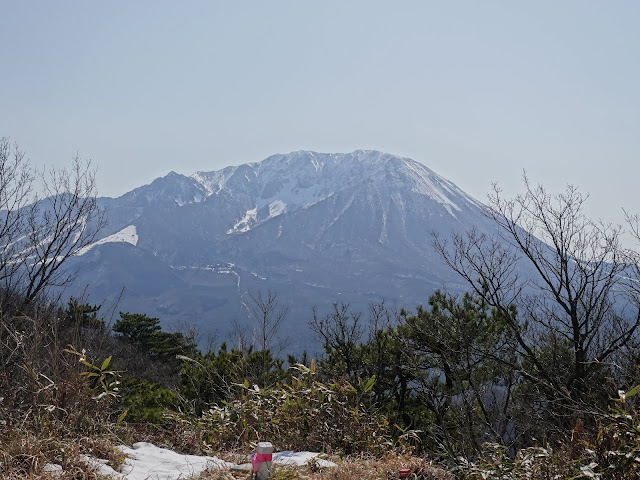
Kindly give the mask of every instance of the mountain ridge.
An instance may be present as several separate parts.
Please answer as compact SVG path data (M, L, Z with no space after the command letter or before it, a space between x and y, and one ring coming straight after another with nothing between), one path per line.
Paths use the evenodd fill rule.
M442 262L431 245L433 231L443 234L475 228L488 233L495 227L483 214L484 206L449 181L417 161L377 151L358 150L344 155L304 151L272 155L264 160L208 172L197 172L189 177L173 172L115 198L100 199L111 225L90 249L92 260L83 269L83 255L77 256L76 265L80 270L79 282L95 283L92 272L101 272L100 287L91 299L110 298L125 285L116 285L120 276L133 282L121 300L127 308L171 320L188 320L197 314L197 323L207 331L234 319L249 321L242 306L249 291L275 290L291 308L296 328L302 333L313 306L330 305L341 297L363 310L368 302L386 299L410 308L425 301L434 288L462 289L460 282ZM147 270L158 272L157 279L146 275L145 282L156 282L152 288L136 281L135 272L127 273L127 261L138 266L160 262ZM146 252L143 256L127 259L137 251ZM99 252L108 250L102 261Z
M287 154L275 154L261 161L209 171L198 171L188 176L171 171L163 177L156 178L151 184L141 186L114 199L134 205L140 204L136 200L143 196L147 199L146 207L154 204L150 201L160 198L164 201L159 206L183 206L190 203L199 203L216 194L243 186L247 187L257 182L260 186L247 189L257 201L257 207L261 208L282 196L289 199L295 194L302 199L292 202L297 207L304 207L338 191L371 178L383 171L392 177L404 173L406 178L408 169L414 176L414 188L418 187L418 178L422 183L423 193L444 204L448 204L447 194L461 195L469 202L482 206L480 202L468 195L451 182L417 161L374 150L357 150L347 154L323 153L301 150ZM283 192L282 177L287 175L283 168L293 167L305 175L297 175L292 179L296 184ZM334 169L328 179L321 176L322 171ZM173 194L173 203L167 205L165 196ZM309 166L313 166L314 179L309 176ZM390 162L397 167L393 170L388 169ZM303 191L316 186L313 192ZM185 192L191 200L184 199ZM310 192L312 198L306 198Z

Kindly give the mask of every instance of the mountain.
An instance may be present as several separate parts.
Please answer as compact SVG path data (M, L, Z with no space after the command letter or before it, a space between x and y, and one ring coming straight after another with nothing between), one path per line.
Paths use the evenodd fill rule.
M432 248L432 231L445 235L473 227L482 232L495 232L494 224L483 216L483 205L419 162L376 151L357 151L347 154L328 154L302 151L272 156L262 161L186 176L172 172L117 198L100 198L110 224L100 239L72 260L79 272L76 285L66 292L71 296L86 291L90 301L110 305L120 298L117 309L157 316L166 324L187 322L198 326L201 331L227 337L231 322L250 323L243 305L249 292L272 290L290 308L286 329L297 347L312 345L307 326L314 305L321 315L336 301L348 301L355 310L365 311L369 303L384 300L387 304L410 309L425 301L435 288L461 291L464 287Z

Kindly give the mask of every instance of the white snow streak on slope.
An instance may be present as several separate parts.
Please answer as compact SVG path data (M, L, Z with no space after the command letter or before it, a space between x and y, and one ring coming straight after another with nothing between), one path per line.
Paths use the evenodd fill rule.
M430 179L426 179L417 171L427 169L423 165L408 158L406 164L409 169L418 174L418 176L429 184L430 188L434 189L435 195L429 195L434 199L440 203L447 203L459 211L461 210L459 207L445 196L446 193L456 196L461 196L468 202L483 210L487 207L482 203L461 190L454 184L450 181L432 172L427 175L435 175L438 186L435 185ZM430 194L427 192L422 192L419 188L420 193ZM443 201L438 200L438 198L442 199Z
M204 196L192 195L194 196L190 199L185 200L184 197L180 196L174 198L174 200L179 207L190 204L195 203L199 203L204 200L205 196L203 195Z
M293 187L289 184L287 184L277 193L266 199L259 199L258 204L258 208L260 208L266 204L272 204L280 201L286 205L290 205L295 208L303 208L309 205L317 202L325 198L328 194L325 187L315 184L309 187L301 187L295 186Z
M238 233L242 233L250 230L252 223L255 223L257 220L257 208L246 211L245 216L230 229L226 232L227 234Z
M341 210L335 218L329 223L329 227L332 227L348 209L351 207L355 200L355 196L352 195L349 199L346 205Z
M382 220L382 228L379 239L379 243L384 244L387 242L388 236L387 213L387 210L382 203L382 201L380 201L381 206Z
M201 185L202 185L207 192L207 196L217 193L225 187L227 182L234 174L238 168L238 166L230 166L217 171L209 172L197 172L190 177L195 180Z
M411 170L414 174L424 182L426 188L422 189L418 188L417 191L422 194L429 196L434 200L443 205L452 216L456 216L451 212L451 207L458 211L462 211L460 207L450 200L447 196L443 194L441 187L435 184L425 171L412 162L408 160L405 164L407 168Z
M139 238L137 234L136 226L132 225L126 227L120 231L116 233L106 237L98 241L79 250L79 251L75 254L79 256L84 254L91 250L95 246L108 243L120 243L118 242L128 243L134 246L136 246Z
M247 211L244 217L239 221L230 229L225 232L229 234L243 233L249 231L253 227L275 217L283 214L287 212L287 203L277 200L268 204L269 216L258 220L258 208L257 206L253 209Z

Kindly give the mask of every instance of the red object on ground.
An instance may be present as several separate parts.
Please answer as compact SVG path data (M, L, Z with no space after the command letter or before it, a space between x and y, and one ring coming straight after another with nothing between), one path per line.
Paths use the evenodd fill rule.
M399 471L399 477L402 478L408 478L411 472L411 469L402 469L400 470Z
M251 456L252 468L252 472L257 472L259 468L259 464L263 462L270 461L272 461L272 454L267 454L253 453Z

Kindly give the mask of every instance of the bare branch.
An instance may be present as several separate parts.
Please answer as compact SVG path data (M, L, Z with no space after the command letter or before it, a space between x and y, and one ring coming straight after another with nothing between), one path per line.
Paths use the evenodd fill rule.
M502 313L512 330L525 358L537 371L536 375L560 392L569 391L576 399L581 397L589 376L608 357L636 337L640 321L640 315L621 317L614 312L622 298L640 308L640 256L635 252L623 249L621 245L622 228L590 220L584 213L584 205L588 197L570 185L560 194L552 195L541 185L533 186L524 174L525 192L511 199L505 199L497 185L489 196L490 207L485 212L499 227L500 237L493 238L470 231L464 236L453 233L450 244L435 235L434 246L448 265L461 276L482 299ZM551 333L570 343L573 359L573 373L562 385L553 366L540 361L538 353L540 338L548 338ZM640 241L640 217L627 214L627 221L635 238ZM533 335L534 330L539 330L542 335ZM517 318L513 311L520 312Z
M12 146L6 138L0 138L0 279L5 289L22 295L26 304L45 292L49 287L66 285L73 277L73 272L67 272L64 267L69 259L93 241L105 225L104 213L98 207L94 172L89 161L84 162L76 156L70 169L53 169L38 172L31 167L17 145ZM43 198L33 193L33 187L36 176L41 179L43 187Z

